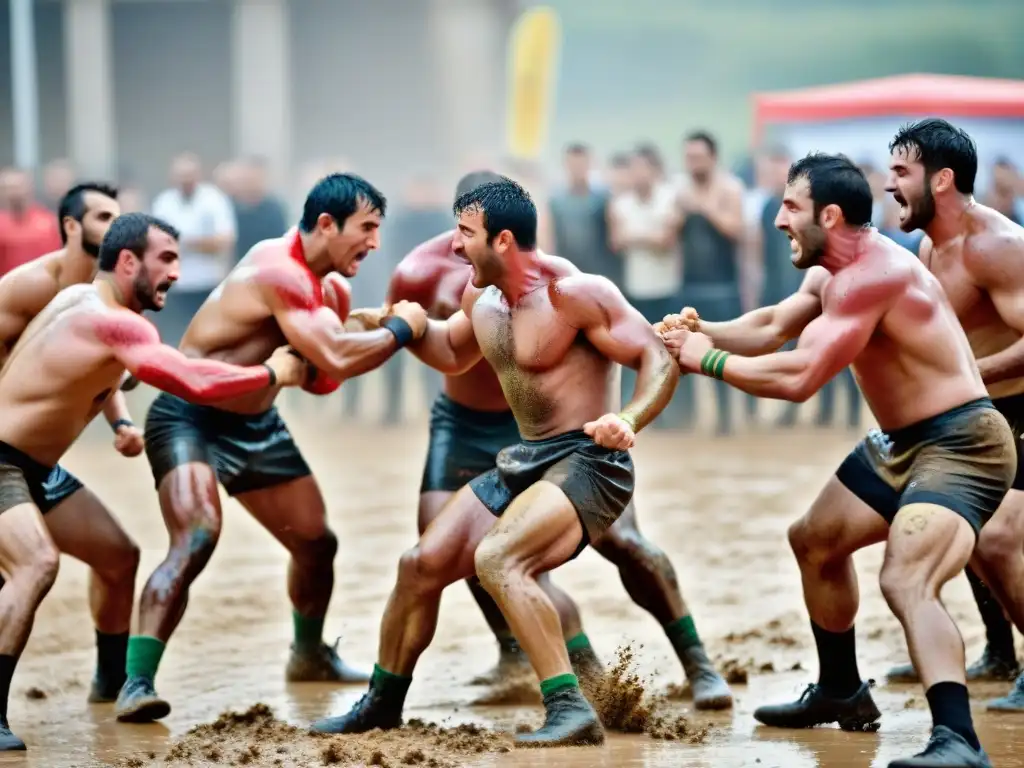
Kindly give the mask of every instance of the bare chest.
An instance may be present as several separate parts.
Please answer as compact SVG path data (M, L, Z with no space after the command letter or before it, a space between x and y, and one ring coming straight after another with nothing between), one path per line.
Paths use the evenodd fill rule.
M528 296L513 308L509 306L500 293L494 289L488 289L475 304L472 318L478 342L486 359L499 374L514 369L524 372L539 373L550 370L561 363L576 340L578 331L561 320L544 291Z

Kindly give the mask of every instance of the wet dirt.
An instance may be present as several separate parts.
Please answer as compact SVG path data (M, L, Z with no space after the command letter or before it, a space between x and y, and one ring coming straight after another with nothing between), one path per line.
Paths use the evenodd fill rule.
M309 736L302 727L314 719L348 709L363 693L362 687L286 684L283 678L291 631L284 551L232 501L226 501L224 529L213 560L192 591L187 613L165 654L157 683L174 708L162 723L142 726L117 724L111 706L86 704L95 655L83 565L65 558L57 583L39 612L31 640L14 679L10 710L11 727L30 745L28 753L0 755L2 766L296 766L300 765L575 766L878 767L922 748L931 721L919 686L885 686L884 670L907 657L902 633L876 586L882 551L878 546L857 556L862 602L858 625L858 649L862 675L880 680L874 696L885 716L878 734L851 734L828 728L793 732L758 729L750 714L761 703L795 698L818 668L795 567L786 542L786 526L803 511L856 440L856 434L795 430L718 439L654 432L643 435L635 452L638 478L637 503L643 531L671 556L706 647L734 684L735 711L709 715L693 712L678 662L657 623L628 599L612 566L590 550L553 576L580 603L585 627L600 657L613 669L610 698L594 701L609 725L632 733L610 732L603 748L515 751L508 735L543 721L535 680L514 683L503 691L469 684L497 660L497 647L464 585L453 585L443 600L437 636L419 665L408 699L407 716L422 722L395 734L346 738ZM375 659L380 617L395 577L398 555L415 541L416 498L426 440L425 422L391 430L339 423L310 406L283 409L324 491L332 525L339 536L335 590L326 631L348 661L369 668ZM75 447L65 463L112 508L143 550L139 587L163 556L167 541L145 459L121 459L109 445L109 432L96 428ZM1024 716L985 714L984 700L1005 693L1006 684L972 684L972 701L980 736L997 767L1024 767ZM983 646L983 632L965 579L959 577L943 593L973 659Z

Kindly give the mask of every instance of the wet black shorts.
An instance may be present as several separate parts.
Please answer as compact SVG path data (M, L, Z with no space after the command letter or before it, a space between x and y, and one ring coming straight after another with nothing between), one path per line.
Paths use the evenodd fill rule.
M496 516L503 514L515 498L536 482L543 480L558 486L574 506L583 527L583 537L574 557L615 523L632 499L635 482L634 466L629 451L615 451L598 446L582 431L573 431L543 440L533 441L523 440L500 451L495 468L471 481L470 487L483 504Z
M977 533L995 512L1012 483L1017 467L1015 443L1008 423L988 398L981 398L938 415L887 434L875 429L856 447L841 465L836 474L838 480L891 524L899 509L913 503L929 503L946 507L968 521Z
M76 477L64 470L60 465L50 467L40 463L16 448L0 441L0 513L19 505L33 502L43 515L84 487Z
M431 408L429 446L420 489L421 493L435 491L456 492L474 478L495 468L498 454L504 448L519 442L521 438L516 420L510 411L495 412L477 411L457 403L441 393Z
M993 400L994 407L1005 417L1011 428L1017 450L1018 460L1016 473L1012 486L1013 490L1024 490L1024 462L1020 461L1022 438L1024 431L1024 394L1018 394Z
M184 463L199 462L211 465L229 496L271 487L310 475L310 470L284 422L274 407L260 414L236 414L208 406L196 405L162 392L153 402L147 416L145 428L145 447L157 488L166 474Z

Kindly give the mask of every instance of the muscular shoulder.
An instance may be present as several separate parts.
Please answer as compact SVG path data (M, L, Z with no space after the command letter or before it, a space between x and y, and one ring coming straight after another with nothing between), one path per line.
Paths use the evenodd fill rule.
M60 290L55 261L47 255L32 262L21 265L4 276L0 281L0 312L11 312L35 315L40 311L57 295Z
M321 302L320 283L311 277L311 273L290 257L289 250L291 241L287 238L277 238L257 243L234 269L229 277L229 282L255 286L261 295L272 305L282 302L294 307L316 308Z
M607 319L609 315L628 305L625 298L615 283L605 277L576 271L577 273L559 278L551 283L549 293L553 305L563 316L565 322L581 328L603 319Z
M813 295L819 298L821 297L832 276L824 267L818 266L814 266L808 269L802 282L799 289L800 293Z
M970 228L965 236L963 246L963 264L981 286L1003 285L1009 282L1020 284L1024 279L1024 228L993 210L979 206L983 210L973 214Z
M407 300L430 303L440 281L453 272L465 271L468 275L469 265L454 255L452 249L453 229L418 245L401 260L392 274L389 287L389 297L390 301Z

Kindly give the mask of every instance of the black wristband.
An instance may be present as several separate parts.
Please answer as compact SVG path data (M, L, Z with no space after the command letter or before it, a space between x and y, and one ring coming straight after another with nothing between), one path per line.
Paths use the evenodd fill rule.
M277 376L274 370L270 366L263 362L263 366L268 372L269 376L269 380L268 387L274 387L277 382Z
M131 420L122 418L116 420L110 424L111 430L115 433L122 427L128 427L130 428L135 426Z
M139 379L132 375L128 375L124 380L120 387L120 391L128 392L137 388L140 383Z
M395 337L399 349L404 347L416 339L411 327L405 320L397 316L390 316L383 319L380 324L381 327L391 332Z

